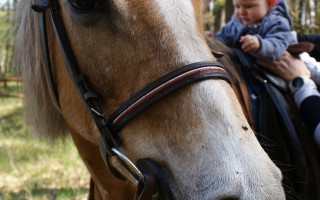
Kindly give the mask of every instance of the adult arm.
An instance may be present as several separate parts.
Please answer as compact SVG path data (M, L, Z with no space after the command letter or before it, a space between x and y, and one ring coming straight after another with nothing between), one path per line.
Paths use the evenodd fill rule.
M297 34L297 38L299 42L310 42L316 45L314 47L313 50L308 53L318 61L320 61L320 35L319 33L317 34Z
M258 64L282 78L288 83L297 77L306 77L307 81L304 86L299 89L295 92L293 96L302 118L307 126L308 130L313 136L317 145L320 148L320 94L314 82L310 78L310 72L307 68L305 64L300 60L291 56L287 51L282 57L274 61L270 61L258 60Z

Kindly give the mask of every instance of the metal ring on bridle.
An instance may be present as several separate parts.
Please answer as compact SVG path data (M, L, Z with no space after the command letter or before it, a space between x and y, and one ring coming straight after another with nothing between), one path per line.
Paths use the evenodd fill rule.
M136 180L137 182L142 181L144 183L145 183L145 179L143 175L137 167L120 151L116 148L112 148L111 150L115 155L114 157L120 162Z

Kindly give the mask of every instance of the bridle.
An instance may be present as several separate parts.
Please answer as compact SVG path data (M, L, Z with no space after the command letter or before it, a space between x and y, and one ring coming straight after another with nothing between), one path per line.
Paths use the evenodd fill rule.
M76 58L74 54L61 16L59 10L58 0L39 0L38 4L32 5L32 9L39 13L40 29L43 51L44 49L44 70L46 77L50 95L56 108L61 111L59 103L57 91L55 87L49 51L46 27L45 11L49 9L52 23L64 60L65 66L72 81L79 94L90 112L100 133L100 148L101 156L111 172L118 178L124 178L115 168L110 165L110 158L115 157L129 173L135 178L138 185L134 199L141 200L149 200L157 197L162 200L170 200L174 198L166 180L157 164L153 161L148 159L142 159L137 162L137 165L133 164L119 149L121 143L118 134L128 121L153 104L165 96L193 82L209 78L222 79L231 83L228 73L224 69L222 64L210 61L204 62L198 62L187 65L167 74L151 83L141 90L136 93L126 101L106 120L100 105L100 99L98 95L90 89L85 76L81 74Z
M59 12L59 8L57 0L40 0L39 4L32 5L33 10L39 13L40 29L44 54L44 65L47 82L51 97L56 108L60 110L58 95L54 82L47 37L45 11L50 9L51 22L52 22L64 60L66 68L73 83L75 88L77 89L85 104L91 113L93 118L100 133L100 150L102 158L112 173L117 177L121 178L121 176L109 163L110 157L115 157L131 175L135 178L138 183L137 190L134 199L143 200L148 200L155 196L162 200L174 198L167 183L158 166L152 161L148 159L139 160L136 167L119 149L120 141L118 134L122 127L131 119L148 107L163 97L186 85L196 81L211 78L222 79L231 82L229 76L220 63L216 62L199 62L190 64L180 68L164 76L153 82L135 94L119 107L111 116L108 120L104 117L100 104L100 100L97 94L91 90L86 80L85 76L81 74L78 64L70 44L66 30Z

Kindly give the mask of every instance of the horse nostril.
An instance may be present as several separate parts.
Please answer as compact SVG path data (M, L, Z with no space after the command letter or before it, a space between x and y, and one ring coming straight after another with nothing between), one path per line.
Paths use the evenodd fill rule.
M241 198L235 197L225 197L221 198L221 200L239 200Z

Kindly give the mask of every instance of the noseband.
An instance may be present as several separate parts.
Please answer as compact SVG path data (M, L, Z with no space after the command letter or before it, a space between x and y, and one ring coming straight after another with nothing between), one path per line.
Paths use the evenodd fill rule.
M128 121L153 104L165 96L187 85L196 81L212 78L225 80L231 83L229 76L220 63L210 61L193 63L177 69L156 80L141 90L136 93L121 105L107 120L103 114L100 104L100 100L98 95L90 89L85 76L81 74L76 58L74 54L61 16L59 12L58 0L41 0L36 4L32 5L32 9L39 13L40 29L44 54L44 68L50 95L56 108L61 111L58 98L58 94L54 82L47 37L45 11L50 9L51 22L52 22L64 60L65 65L69 75L74 85L85 104L92 115L100 134L100 150L102 158L110 170L116 177L121 178L119 172L110 165L110 158L115 157L131 175L135 178L138 185L134 199L141 200L149 200L154 198L158 198L162 200L169 200L174 199L167 182L160 169L154 161L147 159L138 160L137 166L130 161L119 149L121 142L118 134Z

